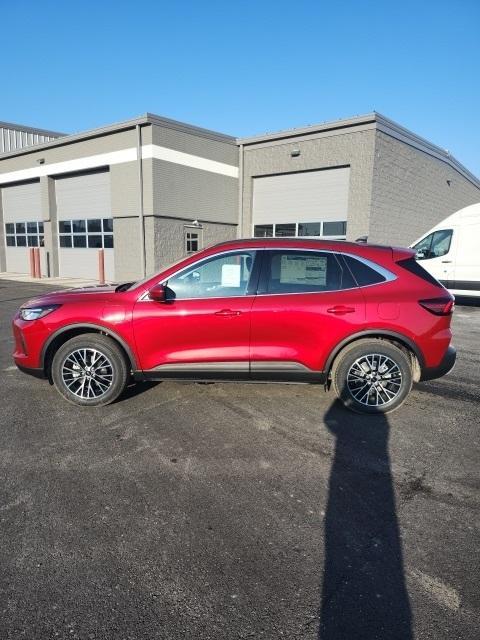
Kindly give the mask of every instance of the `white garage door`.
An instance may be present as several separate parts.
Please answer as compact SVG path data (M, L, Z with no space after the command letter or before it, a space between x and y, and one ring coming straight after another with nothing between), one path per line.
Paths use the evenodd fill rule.
M253 234L258 237L279 236L321 236L341 238L345 237L348 209L349 167L268 176L254 178L253 191Z
M59 270L60 276L97 279L99 274L98 269L98 249L104 249L105 265L105 276L107 280L114 280L113 233L113 223L111 211L110 184L110 175L108 170L103 170L69 176L56 178L55 185L59 240Z
M8 272L17 273L30 273L29 248L34 247L40 247L42 275L46 275L46 265L45 252L43 248L44 240L44 229L41 208L40 181L30 182L1 188L2 204L3 208L6 251L6 267Z

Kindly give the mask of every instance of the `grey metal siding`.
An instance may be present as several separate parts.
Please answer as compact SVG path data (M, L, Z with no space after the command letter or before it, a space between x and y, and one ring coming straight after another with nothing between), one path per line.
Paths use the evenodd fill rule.
M349 168L332 169L312 171L253 178L253 224L261 224L295 222L334 221L340 221L347 220L348 210Z
M177 218L185 218L191 222L196 219L206 221L237 224L238 220L238 179L207 171L159 160L153 158L153 207L155 215Z
M236 144L219 141L196 135L163 127L153 125L152 130L152 143L186 153L221 162L237 167L239 162L238 151Z

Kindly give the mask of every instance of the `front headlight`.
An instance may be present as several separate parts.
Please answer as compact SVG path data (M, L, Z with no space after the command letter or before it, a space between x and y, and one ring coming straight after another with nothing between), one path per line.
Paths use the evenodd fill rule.
M23 320L30 321L36 320L45 316L57 309L61 305L50 305L46 306L40 306L20 309L20 315Z

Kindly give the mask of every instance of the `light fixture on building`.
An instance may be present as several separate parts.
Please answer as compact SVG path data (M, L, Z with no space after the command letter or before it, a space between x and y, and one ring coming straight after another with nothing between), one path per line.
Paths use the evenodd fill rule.
M40 165L45 163L45 159L44 158L40 158L35 161L39 164L40 164Z
M452 180L451 179L447 179L446 182L449 187L451 186L452 182Z
M301 153L300 149L296 148L291 151L291 157L297 157L301 155Z
M191 224L193 224L191 225L195 227L199 227L201 226L198 220L193 220Z

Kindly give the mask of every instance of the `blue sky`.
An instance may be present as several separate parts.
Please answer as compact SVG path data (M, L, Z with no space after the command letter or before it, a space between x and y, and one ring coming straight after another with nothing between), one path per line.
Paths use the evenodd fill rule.
M409 0L377 2L345 0L337 3L323 0L231 1L102 1L0 0L0 119L73 133L132 117L148 111L234 135L248 135L338 119L376 110L450 151L475 174L480 177L480 0Z

